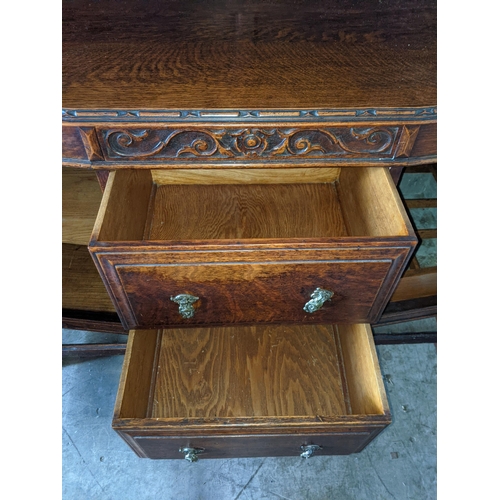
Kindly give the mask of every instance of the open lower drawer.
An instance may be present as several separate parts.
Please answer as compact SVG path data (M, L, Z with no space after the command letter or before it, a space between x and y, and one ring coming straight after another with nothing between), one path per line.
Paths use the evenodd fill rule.
M331 454L347 454L361 451L391 420L372 335L369 324L318 326L314 325L225 327L199 329L139 330L130 332L112 426L141 457L158 458L215 458Z
M374 323L379 319L417 242L387 168L374 168L310 169L258 173L245 171L196 173L191 175L175 171L119 170L110 174L89 247L101 275L126 329L180 326L280 323Z

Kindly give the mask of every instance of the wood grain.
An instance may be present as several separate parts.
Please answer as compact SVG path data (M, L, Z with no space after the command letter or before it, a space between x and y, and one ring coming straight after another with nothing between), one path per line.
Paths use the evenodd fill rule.
M348 196L337 198L337 183L237 185L228 184L182 185L153 184L150 171L119 170L110 174L89 248L101 273L125 328L155 328L179 325L257 324L264 322L348 323L377 321L391 294L417 240L410 226L389 173L383 168L342 170L338 187L344 186ZM317 287L333 291L333 300L311 316L303 308ZM170 298L185 293L201 298L194 305L196 312L194 318L184 319ZM348 217L353 232L346 231L342 225Z
M95 174L92 170L76 169L65 167L62 170L62 242L80 245L87 245L89 241L97 214L99 210L102 194L98 181Z
M142 171L127 170L118 172L110 172L92 234L92 240L115 241L142 240L148 215L149 202L153 185L150 171Z
M340 172L340 168L288 168L273 170L275 169L235 169L226 168L222 169L210 169L186 170L182 169L168 170L151 170L153 182L157 184L273 184L298 183L329 182L334 182L338 177Z
M88 161L88 156L78 127L74 126L63 126L62 131L62 151L63 163L65 160L74 161L79 161L83 162Z
M417 270L411 270L407 271L400 281L391 299L391 302L395 302L415 299L420 297L437 296L437 267L432 267L430 268L423 268Z
M170 109L208 109L323 108L432 106L436 104L436 3L422 0L409 3L402 0L375 3L365 0L353 4L349 1L301 1L288 4L276 1L218 0L209 3L199 1L186 3L176 0L161 3L150 1L117 2L110 0L88 7L88 2L78 1L63 3L63 108Z
M127 418L125 417L146 418L150 399L150 395L155 379L154 377L157 347L160 337L160 333L152 330L151 331L143 330L140 336L129 335L122 372L118 389L117 402L115 406L115 417Z
M405 206L409 209L422 208L437 208L437 200L436 198L432 198L430 199L405 199L404 202Z
M383 286L392 264L389 259L364 261L360 251L359 260L344 260L275 262L209 263L186 265L121 265L116 268L120 290L126 295L127 304L133 312L134 320L129 326L143 328L182 325L189 326L202 325L274 323L286 323L295 322L308 323L364 321L374 321L378 308L374 309L374 304L379 293L383 293ZM317 286L331 291L335 294L321 309L310 315L302 309ZM169 299L185 292L200 299L194 303L195 313L193 318L185 319L179 313L179 306Z
M389 172L387 168L364 168L360 169L344 168L341 172L338 184L338 191L345 222L350 236L367 236L414 235L412 227Z
M62 307L66 309L94 311L115 312L115 309L86 246L62 244Z
M431 156L437 154L437 124L434 123L421 126L413 147L411 155L417 157L423 155ZM433 162L435 163L435 159Z
M346 414L346 407L340 373L337 349L331 327L319 326L313 329L305 327L268 327L264 326L240 329L226 328L163 331L163 335L151 418L218 417L334 415Z
M342 348L342 357L345 369L347 384L350 396L351 407L354 414L377 414L389 412L388 402L385 393L372 335L369 325L363 324L354 324L350 325L335 325Z
M215 458L273 456L298 456L302 445L314 443L324 447L318 454L346 454L361 451L391 420L369 325L346 326L340 335L333 326L315 326L296 325L292 327L274 326L235 328L230 327L192 330L130 331L112 426L140 457L183 459L178 449L187 445L205 449L199 460ZM360 413L351 413L351 387L354 392L355 406ZM343 368L343 359L347 359L351 366Z
M254 238L304 238L345 236L346 232L338 199L334 184L326 184L218 185L158 186L153 206L154 214L148 239L155 240L227 239Z

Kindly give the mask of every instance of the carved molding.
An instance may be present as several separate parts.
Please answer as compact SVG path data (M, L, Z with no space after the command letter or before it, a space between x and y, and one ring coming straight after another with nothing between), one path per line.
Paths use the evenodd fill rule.
M90 161L97 161L105 159L100 147L99 142L97 138L96 131L93 127L80 127L79 129L82 140L87 156Z
M403 126L397 150L395 157L409 157L411 153L414 144L419 132L420 126L415 126L411 127Z
M422 107L418 108L376 108L301 110L111 110L107 109L99 110L62 109L62 119L66 122L121 122L125 123L142 122L225 122L230 121L285 122L332 121L386 121L390 120L419 122L436 121L437 107Z
M393 158L400 136L401 127L391 127L369 126L360 128L352 127L317 128L278 128L274 127L244 128L231 127L216 129L195 128L189 129L163 128L139 129L124 128L116 129L96 129L104 156L109 160L186 160L193 159L238 161L262 158L268 160L283 160L301 157L312 158L345 157L378 157Z

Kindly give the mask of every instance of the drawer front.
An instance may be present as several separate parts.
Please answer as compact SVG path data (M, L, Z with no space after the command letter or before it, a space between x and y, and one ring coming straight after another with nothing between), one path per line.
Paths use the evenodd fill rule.
M373 431L341 432L330 434L309 434L245 436L170 437L152 436L130 436L126 440L140 456L155 459L166 459L185 458L185 453L178 450L189 448L204 450L196 456L201 460L215 458L230 458L295 456L301 461L302 446L315 445L322 447L315 450L312 456L319 455L344 455L359 452L379 433L381 429L377 429Z
M355 260L341 260L270 262L237 262L182 264L177 263L127 264L108 265L105 272L118 300L116 306L129 327L150 328L180 325L200 325L310 322L315 323L328 323L373 322L383 308L378 299L382 298L396 266L392 259L369 260L360 258ZM312 300L312 294L318 288L334 293L329 300ZM192 303L185 307L172 299L185 294L193 296ZM313 312L306 312L303 307L308 303Z

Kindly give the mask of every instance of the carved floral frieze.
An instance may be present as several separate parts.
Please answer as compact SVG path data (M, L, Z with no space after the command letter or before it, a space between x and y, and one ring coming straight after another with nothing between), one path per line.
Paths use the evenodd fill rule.
M282 128L261 126L257 128L169 128L124 128L98 129L98 135L103 153L108 160L147 160L151 159L180 160L201 158L218 160L225 159L234 161L261 158L269 160L284 160L296 157L318 158L335 157L393 157L402 127L388 126L314 128Z

